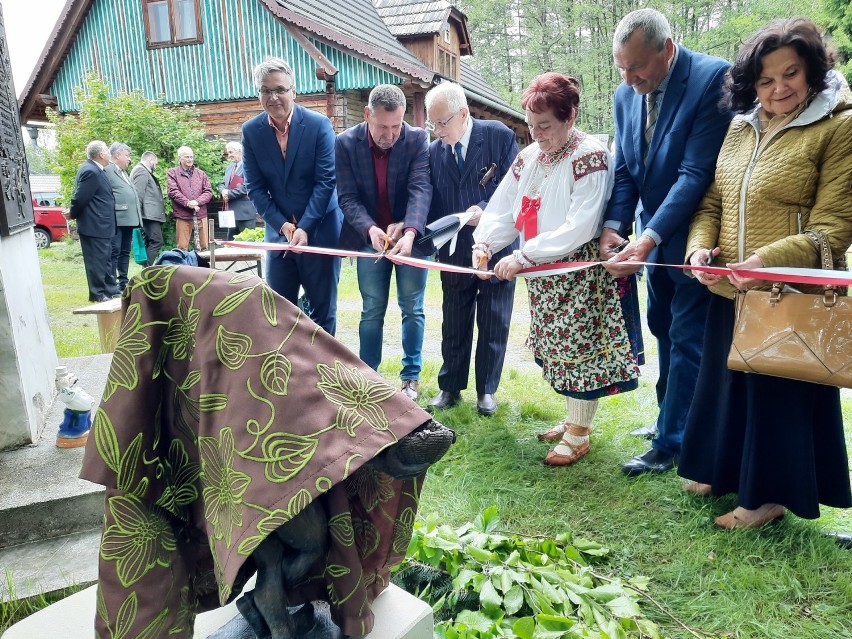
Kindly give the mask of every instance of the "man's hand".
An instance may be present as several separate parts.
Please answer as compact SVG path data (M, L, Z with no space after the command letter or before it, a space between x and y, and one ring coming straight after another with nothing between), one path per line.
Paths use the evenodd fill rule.
M308 237L307 233L304 229L300 228L296 228L292 233L289 241L292 246L308 246Z
M709 264L712 258L717 256L720 252L720 247L712 249L699 249L692 253L690 257L690 264L694 266L705 266ZM721 280L721 276L700 271L693 271L695 277L698 282L704 285L709 286L715 285Z
M478 205L474 205L469 207L466 212L473 212L474 214L468 221L465 225L477 226L481 218L483 210Z
M229 191L227 189L223 189L220 191L220 195L222 199L227 199Z
M194 208L197 210L199 207L197 200L188 200L187 205L189 207Z
M296 227L292 222L285 222L279 231L279 235L283 235L289 243L293 243L293 238Z
M739 290L747 290L756 286L764 284L765 280L740 276L733 273L727 277L731 283ZM727 263L727 267L734 270L744 270L764 267L764 264L757 254L751 254L745 261L737 263Z
M489 258L488 254L481 249L475 248L472 253L472 268L482 271L487 271ZM491 276L487 274L483 273L476 276L483 280L488 280Z
M70 213L70 209L64 208L62 210L62 214L64 218L68 221L72 219Z
M406 257L411 255L413 245L416 235L415 231L409 230L398 240L394 246L388 253L390 255L398 255Z
M636 240L628 243L622 250L611 257L604 264L605 269L616 277L624 277L640 270L641 265L631 265L630 262L642 262L646 261L648 255L655 246L653 239L643 235Z
M402 236L403 232L403 222L399 222L397 223L391 223L387 228L386 233L390 240L391 244L393 244L399 240Z
M377 226L371 226L368 232L371 246L379 253L383 253L386 249L386 238L388 238L387 233Z
M521 264L510 255L503 258L494 266L494 275L500 279L507 280L513 279L518 272L523 268Z

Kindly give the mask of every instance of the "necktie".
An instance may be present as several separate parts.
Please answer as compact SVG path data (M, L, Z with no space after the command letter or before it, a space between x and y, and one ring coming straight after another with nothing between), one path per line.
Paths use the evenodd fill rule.
M464 159L462 153L462 146L461 142L457 142L454 146L459 175L463 174L464 168Z
M653 135L658 114L658 102L657 97L661 91L654 91L646 95L646 108L645 143L645 159L647 155Z

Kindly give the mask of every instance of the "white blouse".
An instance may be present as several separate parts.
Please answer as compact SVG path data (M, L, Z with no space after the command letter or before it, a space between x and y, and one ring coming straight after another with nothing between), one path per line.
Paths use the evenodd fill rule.
M596 138L574 129L564 157L556 163L547 165L546 155L542 154L537 143L533 143L522 150L492 196L474 232L474 241L486 245L493 254L509 245L521 232L514 226L520 212L524 196L532 198L540 195L541 202L538 214L538 233L533 237L524 237L522 247L525 256L536 263L556 262L600 235L605 207L613 188L614 172L610 155L603 143Z

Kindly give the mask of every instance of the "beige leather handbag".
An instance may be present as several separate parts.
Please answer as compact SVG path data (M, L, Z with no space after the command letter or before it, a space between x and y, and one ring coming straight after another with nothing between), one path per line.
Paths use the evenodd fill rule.
M782 291L779 283L769 292L751 290L737 295L737 313L732 344L727 363L729 369L775 376L848 388L852 388L852 300L835 287L826 287L822 295ZM830 246L822 233L807 231L808 235L817 243L821 250L824 269L833 269Z

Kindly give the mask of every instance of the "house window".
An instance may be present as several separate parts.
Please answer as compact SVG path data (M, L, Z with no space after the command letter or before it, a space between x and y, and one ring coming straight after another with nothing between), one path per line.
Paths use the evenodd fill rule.
M442 75L453 80L458 80L457 56L454 54L441 48L438 48L438 72Z
M148 45L152 47L161 47L202 42L200 15L200 0L143 0L143 13L145 22Z
M444 42L448 44L452 44L451 37L450 27L449 23L444 23L442 28L443 38Z

